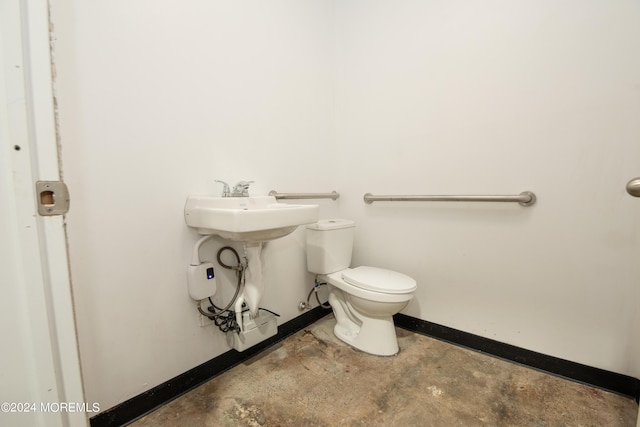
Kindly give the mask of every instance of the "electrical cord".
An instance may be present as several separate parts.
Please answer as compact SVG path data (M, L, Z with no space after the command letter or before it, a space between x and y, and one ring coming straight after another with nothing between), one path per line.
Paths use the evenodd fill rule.
M279 314L272 311L268 309L264 308L261 308L260 306L259 310L262 310L270 313L276 316L276 317L280 317L280 315Z
M240 328L236 320L235 313L228 310L223 313L218 313L218 316L214 318L208 317L213 320L215 325L223 332L233 332L240 333ZM277 317L281 317L279 314L268 309L260 307L259 310L265 311L271 313ZM213 305L207 308L214 313L216 306L212 304ZM242 311L243 313L250 310L246 309Z
M240 333L240 328L236 321L235 315L236 314L230 311L226 311L225 313L220 313L220 315L214 318L214 323L221 331L225 333L229 332L233 332ZM209 307L210 310L214 307Z

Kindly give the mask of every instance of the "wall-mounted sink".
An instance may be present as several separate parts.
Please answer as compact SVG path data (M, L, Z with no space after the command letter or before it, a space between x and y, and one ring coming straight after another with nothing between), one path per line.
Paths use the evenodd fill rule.
M197 229L198 233L204 235L214 234L229 240L249 242L257 242L270 240L286 236L295 230L299 225L316 222L319 215L319 205L301 205L278 203L273 196L233 197L188 196L184 211L186 224Z

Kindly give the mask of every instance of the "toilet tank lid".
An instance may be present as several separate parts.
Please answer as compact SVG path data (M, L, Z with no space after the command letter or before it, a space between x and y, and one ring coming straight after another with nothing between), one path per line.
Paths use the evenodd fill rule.
M361 266L352 269L348 269L343 272L342 276L345 281L363 289L384 293L395 294L406 293L415 291L417 287L416 282L413 278L401 273L376 267Z
M323 219L325 220L320 220L315 223L308 224L306 228L308 229L324 231L327 230L333 230L338 229L355 227L355 222L351 220L343 219Z

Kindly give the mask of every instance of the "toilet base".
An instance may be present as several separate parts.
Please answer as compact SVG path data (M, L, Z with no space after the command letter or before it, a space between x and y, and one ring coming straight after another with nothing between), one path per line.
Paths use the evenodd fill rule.
M356 311L350 303L346 300L344 292L334 288L330 293L329 300L336 318L336 324L334 328L334 333L337 338L351 346L357 349L370 354L380 356L391 356L396 355L399 351L395 327L392 316L374 317L365 315Z

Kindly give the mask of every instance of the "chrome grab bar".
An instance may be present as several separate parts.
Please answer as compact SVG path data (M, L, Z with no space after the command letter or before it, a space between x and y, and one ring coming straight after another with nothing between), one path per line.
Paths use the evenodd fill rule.
M277 199L329 199L336 200L341 196L335 190L330 193L279 193L273 190L268 193L269 196L273 196Z
M364 196L364 202L370 204L376 201L454 201L477 202L516 202L525 207L533 205L536 201L536 197L534 193L526 190L518 195L480 195L476 196L468 195L462 195L458 196L452 195L437 195L433 196L427 195L373 195L367 192Z

